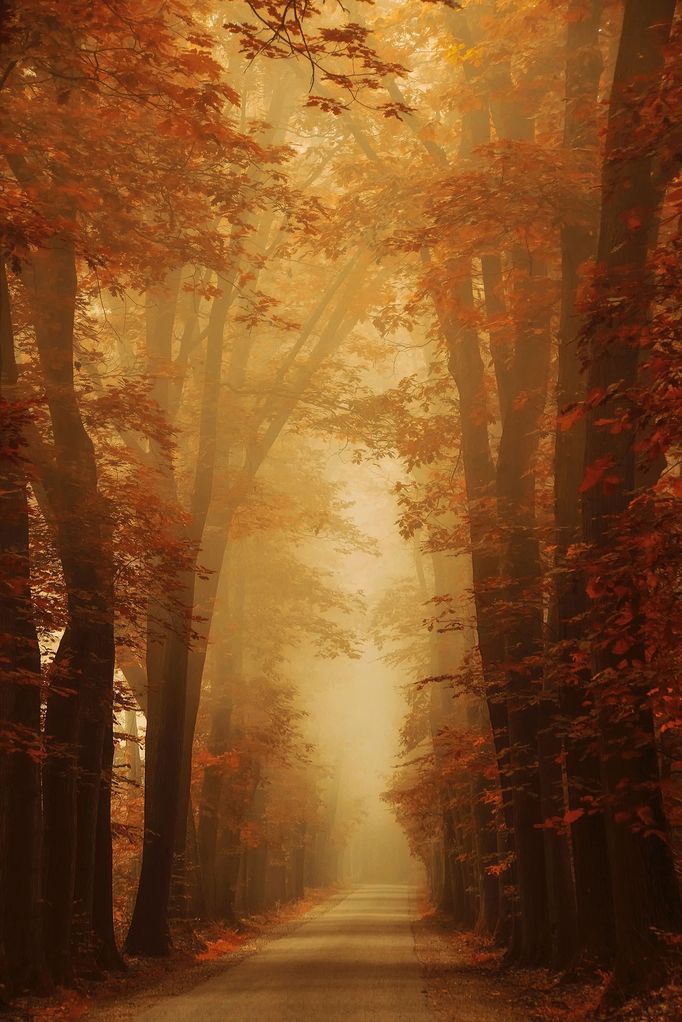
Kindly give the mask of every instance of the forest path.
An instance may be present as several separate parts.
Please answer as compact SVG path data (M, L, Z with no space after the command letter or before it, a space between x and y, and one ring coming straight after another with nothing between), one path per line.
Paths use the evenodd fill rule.
M414 889L405 886L361 886L322 914L302 923L292 934L276 940L260 952L181 995L161 999L152 1008L134 1016L138 1022L273 1022L342 1022L433 1022L434 1017L427 1008L421 969L415 955L412 930Z

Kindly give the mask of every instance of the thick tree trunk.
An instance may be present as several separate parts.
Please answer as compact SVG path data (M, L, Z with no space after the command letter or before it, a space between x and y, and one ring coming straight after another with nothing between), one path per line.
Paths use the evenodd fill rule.
M456 828L454 824L452 810L446 810L444 814L444 844L445 866L447 877L444 887L444 893L449 899L450 907L443 903L438 907L444 912L448 912L456 926L463 929L466 925L467 913L465 882L462 867L460 846L457 839Z
M118 958L113 931L110 800L113 757L113 682L114 663L113 584L113 555L110 537L101 525L97 555L99 559L97 570L101 583L98 595L101 602L99 622L91 622L89 640L91 644L87 683L82 689L79 713L77 796L77 851L74 894L74 917L77 922L76 940L81 942L81 952L88 950L97 962L114 963ZM97 926L95 926L95 900L97 896Z
M113 566L110 553L108 516L98 489L94 448L83 425L74 384L74 323L76 288L75 254L70 241L56 234L36 253L25 273L50 415L58 479L50 496L55 514L59 552L67 590L68 624L50 675L46 722L47 754L44 789L46 946L56 980L64 979L71 970L74 915L82 922L77 941L79 947L91 944L95 850L104 736L111 723L114 658L113 621Z
M0 885L4 897L0 906L0 932L3 936L8 987L14 991L45 986L40 882L41 866L41 763L42 743L40 721L41 658L33 611L29 538L29 514L25 466L23 462L23 425L21 415L13 401L17 379L9 293L3 260L0 256L0 687L3 691L0 712L0 748L3 761L3 823L2 846L3 874Z
M507 672L507 695L513 818L519 900L519 916L515 951L520 961L529 964L545 960L547 956L549 928L546 894L546 868L542 830L541 794L537 746L539 727L538 701L540 682L537 664L542 648L543 626L538 537L536 531L533 459L537 449L540 422L544 407L549 359L549 325L541 323L539 328L521 324L517 336L512 370L514 399L505 417L497 469L498 511L506 536L503 572L508 578L506 597L510 606L509 619L505 625Z
M241 551L235 548L228 565L228 615L233 634L228 652L220 658L219 667L212 680L211 695L211 729L208 748L215 761L205 767L199 811L198 843L201 878L205 908L209 919L224 914L225 906L219 908L218 839L225 774L224 756L228 753L232 734L232 694L238 689L243 673L243 652L242 635L245 623L244 619L246 580ZM232 873L229 863L222 862L222 868ZM233 899L227 910L234 915Z
M150 604L147 650L147 727L145 745L144 837L142 863L135 905L125 949L132 954L166 955L170 949L168 913L179 812L179 798L186 711L186 674L191 631L191 616L194 602L195 564L190 564L177 574L170 594L157 594ZM180 269L168 275L162 294L147 298L147 344L149 371L154 378L154 395L162 410L169 411L169 367L172 361L173 329L181 277ZM159 465L167 499L175 497L175 484L170 466L159 456Z
M528 963L558 960L570 938L565 928L571 916L572 893L566 837L560 834L547 839L539 829L543 821L543 799L550 808L562 803L560 783L552 752L556 745L557 708L554 701L543 703L544 719L541 726L539 700L544 683L541 661L544 635L542 581L535 503L535 460L546 396L551 348L551 294L547 269L539 255L518 244L511 249L510 260L515 285L519 290L516 316L514 345L505 351L493 343L498 380L505 379L499 391L503 425L497 468L497 497L500 528L505 532L502 572L510 580L505 596L510 608L505 637L505 661L511 666L507 673L510 758L519 912L514 931L512 953L519 961ZM489 71L499 90L500 100L490 109L499 135L518 143L535 140L535 112L520 100L507 61ZM498 284L492 295L500 301Z
M113 887L113 855L111 835L111 794L114 748L113 727L105 730L102 758L102 776L99 793L99 805L95 845L94 880L92 919L97 964L108 970L125 970L125 964L117 946L115 934L112 893Z
M191 535L196 549L202 547L205 558L206 527L211 504L216 466L219 399L221 391L225 328L233 294L233 279L221 278L222 294L214 300L209 317L200 422L199 443L191 507L192 516ZM187 659L185 720L180 773L178 820L175 844L175 870L180 886L187 885L186 837L187 831L185 822L189 811L193 746L212 612L208 613L205 628L205 634L198 638ZM230 371L230 382L235 391L241 386L243 371L251 346L251 340L247 333L235 347ZM198 595L196 588L193 592L193 602ZM230 444L226 444L228 458ZM235 373L235 362L240 364Z
M597 288L604 302L597 318L589 324L589 390L608 395L588 416L586 432L586 466L607 465L610 477L608 488L598 483L585 491L583 502L583 531L596 559L612 552L619 520L636 491L636 458L631 428L617 432L603 426L604 420L619 420L630 413L629 392L637 383L639 355L638 331L648 318L648 309L632 298L646 295L649 232L663 197L652 176L652 155L636 141L644 101L657 86L676 6L674 0L627 0L611 99L602 184L602 204L598 256L603 273ZM660 949L657 930L679 929L682 919L679 890L668 842L648 682L641 666L645 654L639 629L638 580L621 578L621 588L610 597L611 607L594 602L592 617L597 629L619 607L632 616L631 649L623 655L614 653L609 643L597 642L593 652L596 692L600 720L602 777L608 800L606 819L616 938L616 976L621 985L630 986L654 974ZM645 814L647 827L640 825Z
M71 634L67 626L48 675L51 693L45 727L45 739L48 758L43 771L44 835L45 862L43 878L46 956L53 976L58 983L71 977L72 951L72 925L76 851L76 783L75 754L77 739L77 697L70 687L72 674L70 659Z
M497 862L497 835L492 812L484 801L485 790L481 779L477 778L472 783L473 826L475 839L478 844L477 855L479 863L479 885L478 914L475 924L475 929L478 934L485 937L492 937L495 933L500 920L501 907L499 887L500 879L490 872Z
M145 827L141 873L133 915L126 942L126 950L131 954L166 955L170 949L170 935L168 925L168 910L178 821L180 784L185 727L187 658L190 641L190 609L193 603L194 574L192 570L183 572L178 582L177 601L179 609L172 615L164 648L164 658L162 668L163 686L153 697L155 708L152 712L152 690L150 695L146 750L152 750L151 762L147 759L145 788Z
M512 831L511 796L508 775L508 755L509 751L507 711L502 685L501 667L504 655L504 641L497 610L498 595L495 586L500 574L499 555L490 529L495 512L495 469L490 449L485 377L478 332L466 324L460 324L436 296L435 302L440 324L448 347L448 366L458 390L462 436L462 455L469 516L474 600L479 649L486 686L488 711L497 761L507 833ZM473 297L470 271L460 266L453 269L456 304L471 308Z
M453 720L453 696L450 683L446 680L430 682L429 697L429 714L432 748L440 780L439 788L443 874L436 904L439 911L459 922L463 907L463 887L452 805L454 794L451 783L444 781L448 756L447 727ZM433 677L445 677L455 671L457 666L444 636L433 630L430 634L430 666ZM431 557L434 573L435 595L443 595L448 589L450 579L446 577L445 554L434 552ZM420 580L423 586L422 594L425 604L431 595L426 587L424 572L420 564L421 553L417 545L415 552Z
M557 427L555 442L556 583L550 623L550 639L557 644L560 674L558 695L568 731L564 740L569 809L584 812L570 827L575 881L576 913L573 934L565 932L565 947L604 961L612 945L613 915L609 887L603 881L609 870L603 814L596 809L601 790L601 775L596 749L596 719L592 728L586 728L591 700L585 674L576 674L570 655L584 635L586 606L584 579L567 560L568 549L581 538L580 498L579 490L583 475L585 438L584 420L579 420L569 429ZM590 158L598 164L598 96L602 67L599 39L602 0L571 0L567 30L565 147L575 153L577 159ZM557 399L559 414L584 399L585 384L579 350L579 317L577 299L581 269L597 252L598 208L595 200L594 215L587 215L584 223L564 226L561 238L562 260L561 318L559 332ZM561 815L549 805L547 816ZM581 721L580 734L571 724Z

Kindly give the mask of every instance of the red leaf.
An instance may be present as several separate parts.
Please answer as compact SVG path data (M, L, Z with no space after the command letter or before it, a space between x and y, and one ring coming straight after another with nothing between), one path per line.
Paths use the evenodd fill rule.
M595 487L605 476L614 463L614 460L611 454L598 459L591 465L587 469L582 483L579 488L579 492L584 493Z

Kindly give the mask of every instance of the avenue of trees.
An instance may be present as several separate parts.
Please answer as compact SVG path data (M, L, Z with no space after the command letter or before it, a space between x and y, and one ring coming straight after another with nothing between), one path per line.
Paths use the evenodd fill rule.
M367 640L377 643L408 696L400 759L386 796L426 869L431 898L452 923L506 948L511 964L610 970L626 991L659 978L682 927L680 813L680 441L681 8L672 0L347 0L342 4L289 0L75 0L0 2L0 156L0 981L3 999L124 967L126 955L168 955L177 920L238 920L340 880L342 853L361 815L343 743L315 733L309 710L331 659L354 660ZM347 450L346 473L391 470L398 532L412 568L377 563L387 591L371 608L340 568L352 556L373 553L327 463L328 445Z

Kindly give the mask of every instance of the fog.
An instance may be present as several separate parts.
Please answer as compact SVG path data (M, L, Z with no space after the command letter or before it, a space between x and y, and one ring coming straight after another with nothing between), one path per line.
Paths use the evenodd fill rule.
M410 682L401 671L384 662L383 653L368 624L379 603L399 573L412 570L409 548L399 541L394 525L398 509L390 491L395 480L388 469L353 465L348 453L333 446L328 447L328 474L343 486L343 496L350 503L349 513L359 530L373 542L370 553L360 551L342 559L337 566L339 582L345 588L361 592L367 611L355 625L362 640L358 659L343 659L317 667L316 675L321 677L320 691L312 694L309 704L310 732L322 749L337 748L342 775L341 790L347 801L357 801L358 818L344 855L342 874L352 880L368 882L412 882L420 876L417 863L411 859L406 837L383 799L404 753L399 740L401 723L407 709L405 688Z
M420 993L409 928L423 897L447 932L463 930L511 964L613 977L619 995L661 976L682 928L680 808L680 451L680 4L669 0L169 0L0 3L0 1001L125 969L129 960L208 953L344 897L358 920L364 904L396 906L396 957L386 974L412 962L412 996ZM363 898L361 885L398 886Z

